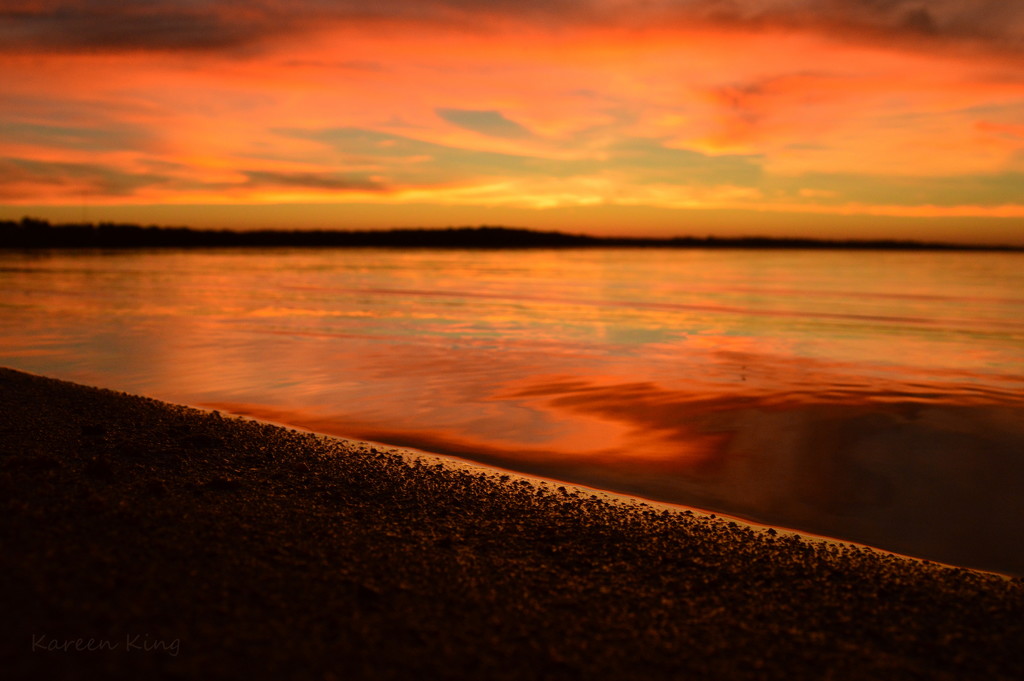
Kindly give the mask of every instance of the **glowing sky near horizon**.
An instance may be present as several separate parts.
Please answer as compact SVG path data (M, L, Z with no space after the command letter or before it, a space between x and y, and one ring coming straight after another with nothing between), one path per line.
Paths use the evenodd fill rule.
M368 5L347 0L151 0L135 3L106 0L8 0L0 13L0 218L43 217L185 222L198 227L370 227L498 222L522 226L623 234L688 233L695 224L708 231L849 237L888 236L1024 243L1024 4L989 0L657 0L547 0L391 0Z

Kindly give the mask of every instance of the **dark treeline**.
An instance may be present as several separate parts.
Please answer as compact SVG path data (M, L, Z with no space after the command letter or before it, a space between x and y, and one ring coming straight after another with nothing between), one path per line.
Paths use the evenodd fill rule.
M494 226L377 230L379 231L200 230L184 227L143 226L130 224L92 223L54 225L45 220L24 218L20 221L0 221L0 248L14 249L68 248L129 249L135 248L312 247L459 248L484 249L521 248L564 248L629 247L811 249L950 250L1024 251L1024 247L973 245L890 240L826 240L802 238L744 237L738 238L700 237L647 238L635 237L600 237Z

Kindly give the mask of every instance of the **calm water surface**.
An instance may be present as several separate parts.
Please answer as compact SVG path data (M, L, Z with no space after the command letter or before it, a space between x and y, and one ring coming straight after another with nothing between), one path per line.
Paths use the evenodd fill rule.
M1024 314L1024 254L692 250L446 251L272 249L268 250L0 253L0 363L19 369L297 425L324 432L459 455L518 470L700 507L948 562L1024 574Z

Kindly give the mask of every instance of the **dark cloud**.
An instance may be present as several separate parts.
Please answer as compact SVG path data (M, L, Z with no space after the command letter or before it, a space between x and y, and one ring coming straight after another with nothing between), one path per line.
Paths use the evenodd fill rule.
M246 171L244 183L215 182L211 183L187 177L191 168L184 165L153 160L142 163L151 172L125 172L112 167L99 164L42 161L0 156L0 200L20 200L33 193L59 192L71 197L94 195L117 197L133 197L140 189L155 189L190 191L218 191L259 188L283 188L342 191L384 191L388 189L382 183L363 174L347 173L294 173L263 171Z
M946 42L953 40L986 41L1003 48L1024 49L1024 4L1002 0L686 0L676 3L658 3L653 6L680 20L696 19L736 26L792 28L825 33L848 39L891 40L931 38Z
M335 22L349 25L383 23L442 25L470 29L487 24L490 17L512 16L525 21L560 21L589 4L578 0L549 0L545 2L498 0L487 2L476 0L384 0L370 3L359 0L147 0L141 3L115 0L12 0L0 8L0 50L6 51L109 52L138 51L227 51L254 48L276 36L318 29Z
M316 173L291 173L260 171L246 171L245 174L248 178L248 184L255 186L301 188L323 190L348 191L383 191L387 188L381 183L365 176L352 174Z
M595 24L637 27L694 26L710 24L753 29L775 27L820 32L848 39L885 40L971 40L1003 49L1024 50L1024 3L1002 0L651 0L642 3L606 0L380 0L373 2L350 0L149 0L140 3L109 0L11 0L0 11L0 50L112 51L151 50L204 51L250 49L275 36L318 28L335 23L347 25L390 23L428 27L447 26L463 30L494 30L510 21L552 27Z
M254 12L237 12L237 3L222 0L207 3L167 0L150 0L146 2L113 2L109 0L91 0L87 2L50 2L45 1L4 8L0 13L0 43L6 51L37 50L64 52L94 51L109 52L140 51L216 51L237 49L254 45L270 36L286 32L295 27L288 17L258 6Z
M73 197L82 194L124 197L132 195L141 188L168 184L171 180L167 176L123 172L97 164L57 162L47 162L14 158L0 158L0 200L20 200L26 198L26 187L30 187L37 191L45 187L52 191L62 191Z
M936 25L935 20L931 14L926 8L919 7L907 11L902 18L902 27L912 32L931 35L938 33L938 29Z
M523 126L505 117L501 112L493 110L473 110L438 108L436 112L442 119L459 127L490 136L511 139L520 139L532 136L531 132Z
M86 151L139 150L153 143L153 136L144 128L123 124L111 125L104 127L88 127L69 125L46 125L17 122L0 122L0 137L17 143Z
M0 159L0 200L21 200L34 193L62 193L71 197L86 195L129 197L144 189L203 191L222 191L235 189L270 188L282 188L343 191L385 191L386 187L371 178L357 174L319 173L291 173L260 171L245 171L245 183L210 183L188 178L189 167L177 164L152 161L145 164L152 172L125 172L109 166L98 164L41 161L8 157Z

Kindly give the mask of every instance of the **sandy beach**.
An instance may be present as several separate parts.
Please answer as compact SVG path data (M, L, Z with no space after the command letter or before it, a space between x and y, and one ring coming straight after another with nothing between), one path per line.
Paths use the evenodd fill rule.
M2 369L0 373L0 602L3 606L0 663L5 678L534 679L1018 679L1024 676L1024 582L744 525L711 516L594 494L572 487L418 457L387 447L331 438Z

